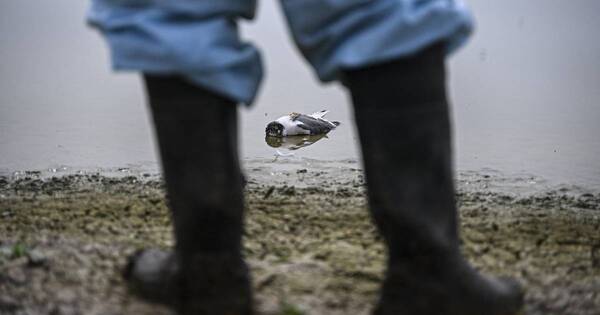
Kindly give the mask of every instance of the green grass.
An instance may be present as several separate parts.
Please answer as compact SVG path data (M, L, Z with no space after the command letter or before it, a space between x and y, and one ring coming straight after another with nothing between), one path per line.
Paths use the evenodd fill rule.
M281 306L281 310L280 315L305 315L305 312L299 309L298 306L295 305L287 302L283 302Z
M21 243L17 243L13 245L12 250L11 257L12 259L16 259L24 256L28 254L29 250L26 245L25 245Z

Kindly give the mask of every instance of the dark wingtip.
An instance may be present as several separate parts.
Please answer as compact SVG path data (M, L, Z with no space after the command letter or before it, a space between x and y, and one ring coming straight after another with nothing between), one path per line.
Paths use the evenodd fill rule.
M337 126L336 127L340 125L341 123L338 121L332 121L333 124Z

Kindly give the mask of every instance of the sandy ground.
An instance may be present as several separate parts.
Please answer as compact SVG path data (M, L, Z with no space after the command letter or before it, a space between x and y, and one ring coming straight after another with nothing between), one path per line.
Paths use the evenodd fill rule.
M36 172L22 172L8 176L0 176L0 314L171 314L169 310L142 302L128 294L120 275L126 256L141 247L170 247L173 243L162 183L157 175L141 174L114 177L90 173L53 176ZM292 165L274 172L257 164L248 168L246 243L246 255L252 269L257 304L261 314L297 315L302 314L369 314L375 300L383 269L384 250L366 210L361 170L346 166L323 168ZM527 287L526 314L600 314L600 193L553 189L527 194L509 193L487 188L497 182L493 175L471 174L459 182L458 200L461 218L463 250L476 267L485 272L517 277Z

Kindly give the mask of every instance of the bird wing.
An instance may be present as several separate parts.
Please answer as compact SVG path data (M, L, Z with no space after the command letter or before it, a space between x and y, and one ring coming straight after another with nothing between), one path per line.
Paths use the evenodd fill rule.
M332 129L336 126L323 119L318 119L311 116L305 115L301 115L295 119L300 122L297 126L303 129L308 130L314 133L327 133Z

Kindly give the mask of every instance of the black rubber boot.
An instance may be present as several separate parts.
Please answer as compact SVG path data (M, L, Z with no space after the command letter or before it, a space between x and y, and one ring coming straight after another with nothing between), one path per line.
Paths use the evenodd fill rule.
M351 92L355 110L355 116L362 147L370 210L388 248L388 269L375 315L415 314L498 315L516 314L522 307L523 295L519 285L512 280L487 278L473 269L460 255L451 158L451 133L445 83L444 44L435 44L412 56L387 63L345 72L345 83Z
M176 76L155 76L145 75L147 92L156 130L169 202L172 213L176 242L175 251L171 253L157 250L144 250L131 257L124 274L135 293L151 301L171 305L181 314L208 315L252 315L252 301L248 269L241 256L241 239L243 227L243 177L240 170L237 149L237 108L234 102L191 84Z

